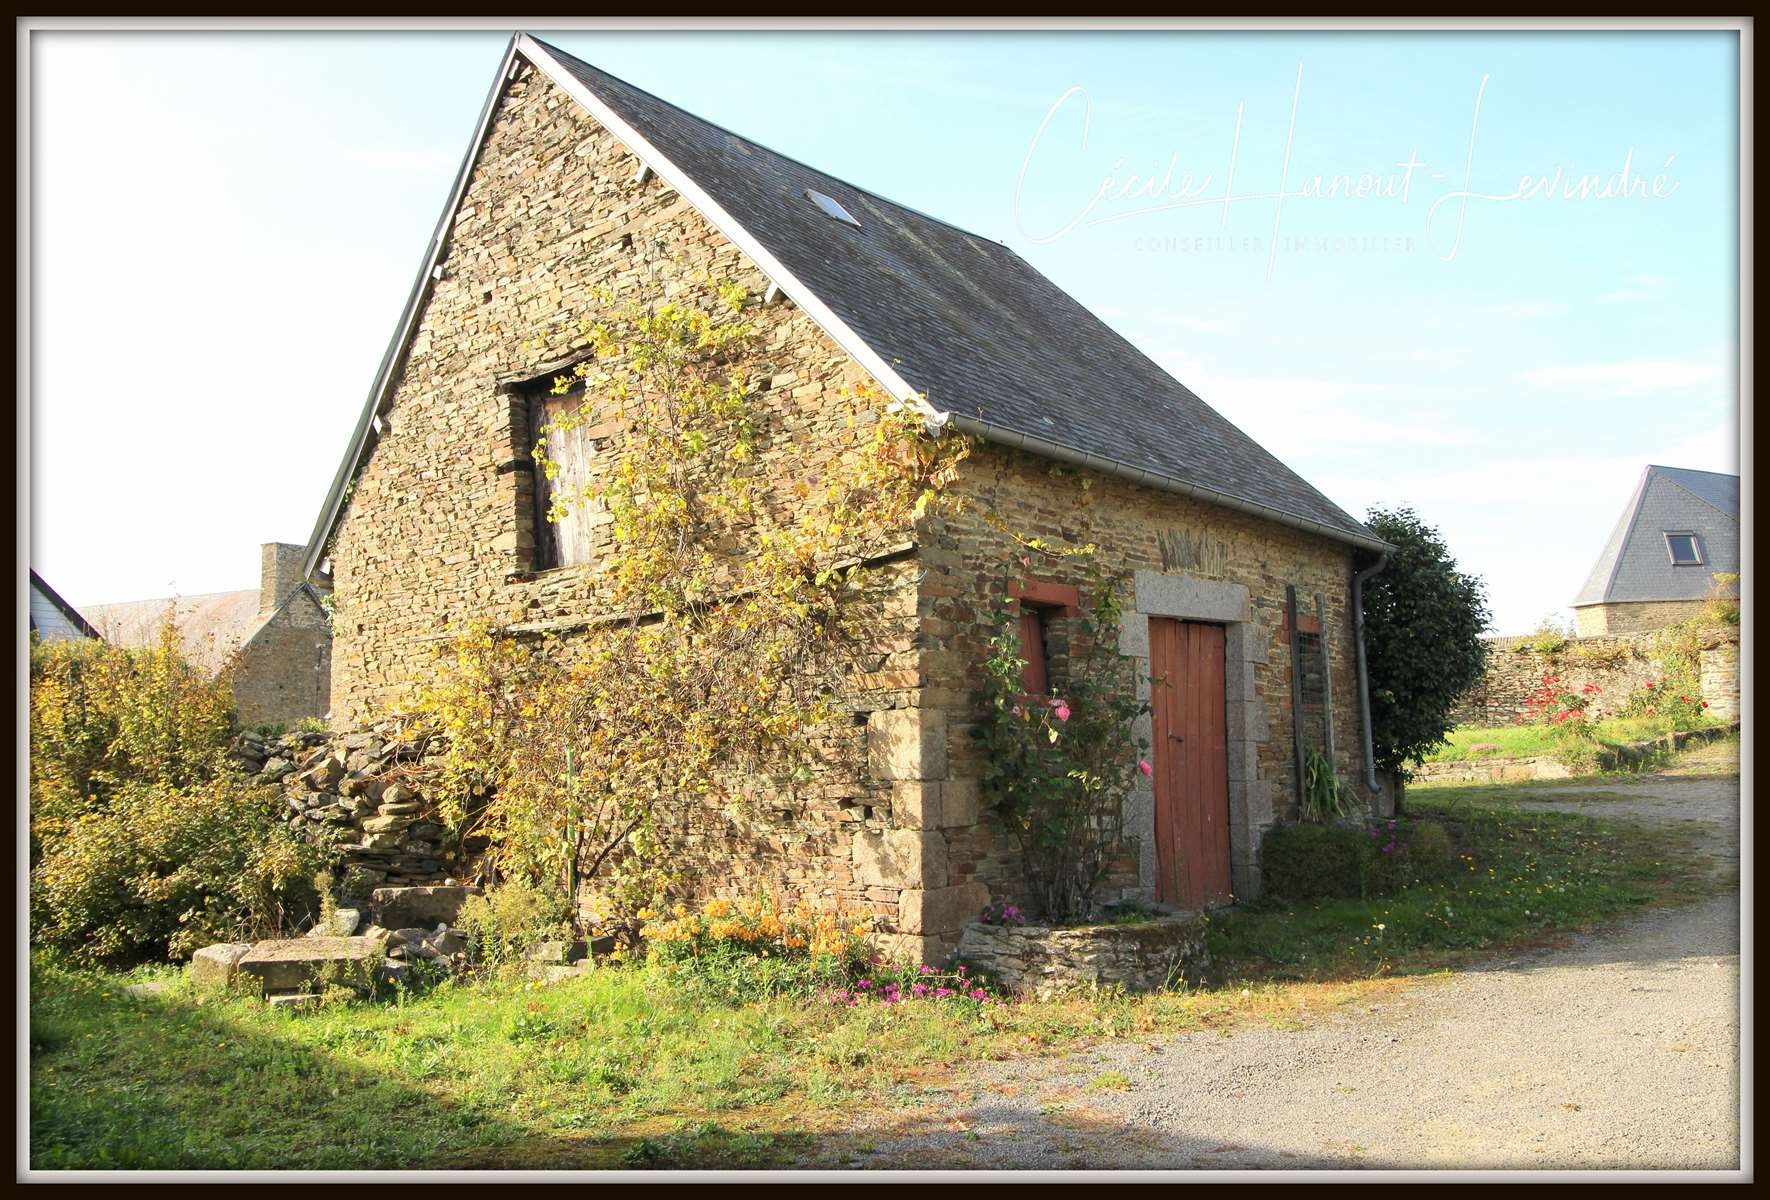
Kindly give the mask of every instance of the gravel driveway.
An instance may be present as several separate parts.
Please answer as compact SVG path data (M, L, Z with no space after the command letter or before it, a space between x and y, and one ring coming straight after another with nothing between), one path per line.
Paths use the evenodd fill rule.
M1622 1168L1737 1169L1739 1165L1739 898L1732 894L1642 915L1559 949L1520 955L1343 1010L1302 1031L1204 1032L1102 1044L1070 1058L981 1064L970 1069L971 1099L939 1092L917 1101L914 1117L870 1118L832 1148L848 1166L888 1168ZM1738 776L1673 773L1616 786L1577 785L1521 791L1525 803L1652 823L1698 821L1709 827L1718 870L1738 879Z

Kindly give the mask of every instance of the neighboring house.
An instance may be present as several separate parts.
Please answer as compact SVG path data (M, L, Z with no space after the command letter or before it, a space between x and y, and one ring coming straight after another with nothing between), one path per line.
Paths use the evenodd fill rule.
M243 725L287 724L300 719L325 717L330 707L331 635L329 619L320 594L303 573L305 547L271 542L261 547L261 580L259 589L88 606L91 621L105 639L121 646L153 645L169 615L174 622L186 658L213 673L234 661L232 683Z
M1649 465L1573 605L1579 637L1635 632L1663 627L1693 615L1716 589L1715 575L1740 572L1740 480L1736 475Z
M1304 751L1320 747L1361 795L1380 808L1387 801L1369 765L1354 616L1354 578L1390 548L1003 245L919 213L743 139L524 35L501 63L470 149L309 544L306 569L332 578L336 598L333 692L339 728L375 718L429 678L444 638L477 618L568 639L594 617L608 525L588 520L569 537L539 518L530 449L555 375L589 354L579 323L595 318L599 287L633 300L680 293L701 273L747 285L766 352L753 364L777 440L811 439L845 417L837 391L867 382L981 441L952 488L972 501L962 512L906 525L898 552L865 565L898 586L900 633L879 646L874 672L853 681L855 719L832 761L791 810L723 815L681 847L681 863L702 890L751 892L758 886L876 911L907 954L942 955L989 897L1014 898L1024 886L1015 847L980 801L981 761L970 731L995 602L1018 596L1030 659L1069 617L1080 579L1023 577L1016 544L983 514L992 509L1023 535L1096 542L1099 562L1124 580L1121 649L1154 675L1197 686L1162 689L1141 728L1156 768L1127 806L1128 851L1112 880L1115 893L1188 906L1259 893L1258 842L1266 826L1294 812ZM582 438L574 473L606 471L623 450L614 419Z
M30 573L29 616L29 631L46 641L63 640L95 639L100 636L87 619L69 604L32 569Z

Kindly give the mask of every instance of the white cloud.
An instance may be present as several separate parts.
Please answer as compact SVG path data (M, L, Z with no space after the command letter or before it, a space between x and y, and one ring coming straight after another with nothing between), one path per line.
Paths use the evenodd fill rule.
M1540 367L1524 371L1517 378L1531 386L1549 389L1582 388L1601 388L1619 396L1635 395L1697 387L1712 384L1722 379L1722 368L1717 362L1692 359L1638 359L1573 366Z

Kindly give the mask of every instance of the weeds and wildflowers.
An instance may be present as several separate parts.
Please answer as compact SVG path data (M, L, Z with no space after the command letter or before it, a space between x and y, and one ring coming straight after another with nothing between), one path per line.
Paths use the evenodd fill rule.
M854 1008L866 1004L892 1005L921 1001L966 1006L992 1005L1002 1002L984 982L963 963L945 973L925 963L918 966L876 970L857 980L850 986L835 989L827 995L831 1005Z
M859 914L815 908L803 901L783 912L772 900L715 898L696 910L679 903L667 918L648 908L638 911L643 923L640 934L650 968L675 985L699 988L729 1000L824 989L849 984L874 965L875 956L866 940L873 919Z
M1023 926L1028 923L1021 909L1012 904L1004 902L992 902L981 911L979 919L986 924L1001 926Z

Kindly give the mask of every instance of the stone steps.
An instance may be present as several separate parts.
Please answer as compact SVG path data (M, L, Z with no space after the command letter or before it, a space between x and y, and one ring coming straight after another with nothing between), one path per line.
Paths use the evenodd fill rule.
M384 955L385 940L378 937L305 937L258 942L235 962L236 980L266 995L303 992L336 984L364 992L374 985L373 968Z

